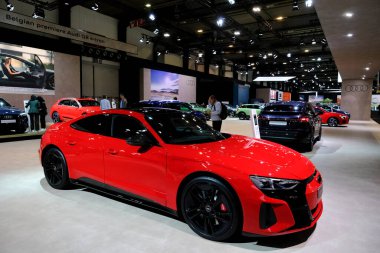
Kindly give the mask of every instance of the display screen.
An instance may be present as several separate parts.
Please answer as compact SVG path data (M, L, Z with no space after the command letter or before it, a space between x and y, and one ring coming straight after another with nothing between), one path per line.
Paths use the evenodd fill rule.
M183 75L177 73L173 73L159 70L147 69L143 69L144 76L143 91L144 89L143 99L156 100L171 100L176 98L181 101L188 102L196 102L196 78L191 76Z
M318 96L314 95L310 95L309 98L309 102L322 102L324 98L324 96L322 95L316 95Z
M54 52L46 50L11 44L4 43L0 43L0 93L25 94L55 95L54 62Z

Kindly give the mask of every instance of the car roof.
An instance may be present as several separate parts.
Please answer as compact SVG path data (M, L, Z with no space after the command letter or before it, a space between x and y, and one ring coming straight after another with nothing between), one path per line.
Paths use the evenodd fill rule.
M79 98L69 97L65 97L67 98L63 98L59 99L59 101L64 100L79 100L77 101L82 100L88 100L97 101L95 99L91 98Z
M268 104L271 105L283 105L298 106L305 106L306 102L302 101L278 101L276 102L272 102Z

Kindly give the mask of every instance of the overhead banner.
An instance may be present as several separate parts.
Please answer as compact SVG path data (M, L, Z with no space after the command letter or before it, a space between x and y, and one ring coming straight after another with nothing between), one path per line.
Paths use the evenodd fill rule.
M96 35L87 32L74 29L52 23L42 20L33 18L23 15L7 11L0 9L0 22L11 25L36 31L53 35L92 44L99 46L118 50L134 54L137 54L137 46L125 43L119 41Z

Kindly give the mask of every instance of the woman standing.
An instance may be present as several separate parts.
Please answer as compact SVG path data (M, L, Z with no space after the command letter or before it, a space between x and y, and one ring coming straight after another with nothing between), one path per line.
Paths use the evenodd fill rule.
M46 123L47 107L44 98L43 98L40 96L38 96L37 99L39 102L39 118L40 122L41 130L45 130L46 128Z
M31 131L34 132L39 131L39 110L40 104L35 95L32 95L30 100L29 101L26 105L26 107L30 107L29 108L28 114L30 115L31 125Z

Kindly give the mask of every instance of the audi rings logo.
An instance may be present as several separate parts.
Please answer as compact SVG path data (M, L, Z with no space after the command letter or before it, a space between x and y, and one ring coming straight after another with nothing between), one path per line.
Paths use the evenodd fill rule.
M350 92L365 92L369 90L369 89L368 85L349 85L345 86L345 91Z
M12 119L13 118L12 115L7 115L3 116L3 119Z

